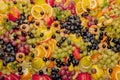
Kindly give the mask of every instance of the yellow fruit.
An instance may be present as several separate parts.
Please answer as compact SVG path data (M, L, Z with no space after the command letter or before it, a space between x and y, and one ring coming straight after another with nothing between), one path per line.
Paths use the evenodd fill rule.
M101 6L104 4L104 0L98 0L98 5Z
M98 1L96 0L90 0L90 8L92 9L96 9L98 6Z
M82 3L81 1L77 3L76 6L76 13L79 15L83 12Z
M71 64L68 68L69 71L73 71L74 69L73 64Z
M8 7L9 6L2 1L4 0L0 0L0 13L4 13L7 12Z
M36 58L32 60L32 64L31 64L33 68L40 69L44 67L45 66L45 62L41 59L43 58Z
M43 7L39 5L34 5L31 10L31 12L32 16L36 19L41 19L45 16L44 15L45 12Z
M74 34L70 34L70 36L69 36L72 41L76 43L77 42L78 44L81 39L80 36L78 39Z
M49 17L51 17L53 13L53 8L48 4L42 4L42 6L44 9L45 13L43 13Z
M91 9L90 8L90 0L82 0L82 9L85 11L87 11L87 8Z
M94 65L90 68L92 69L96 69L96 73L95 74L91 74L92 78L96 80L98 80L98 78L100 78L103 74L104 73L102 68L99 68L98 65Z
M92 62L91 63L91 59L90 56L87 56L83 57L80 61L80 63L81 67L85 68L89 68L90 67Z
M120 80L120 72L119 70L116 74L116 80Z
M34 0L35 4L41 5L42 4L46 3L45 0Z
M4 61L0 60L0 71L3 67L3 62Z

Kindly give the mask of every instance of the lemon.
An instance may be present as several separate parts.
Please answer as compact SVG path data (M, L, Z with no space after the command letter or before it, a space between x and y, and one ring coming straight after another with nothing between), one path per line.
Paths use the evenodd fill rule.
M117 71L116 76L116 80L120 80L120 71Z
M39 5L34 5L31 10L31 12L32 16L36 19L41 19L45 16L44 15L45 12L43 7Z
M41 59L43 58L34 58L36 59L32 60L32 67L38 69L40 69L44 67L45 66L45 62Z
M0 71L3 67L3 62L4 61L0 60Z
M44 7L45 15L48 15L46 16L51 17L53 13L53 9L50 5L46 4L42 4L43 9Z
M78 15L82 13L83 11L81 4L82 6L82 2L81 1L77 3L76 6L76 12Z
M79 42L81 39L81 37L79 37L77 38L74 34L70 34L70 36L69 36L71 40L75 43L79 43Z
M42 4L46 3L45 0L34 0L35 4L41 5Z
M88 7L90 10L90 0L82 0L82 7L84 11L86 11Z
M104 73L102 68L98 67L98 65L94 65L90 68L92 69L96 69L96 73L91 75L93 76L92 77L96 80L98 80L98 78L100 78L103 74Z
M82 66L84 68L89 68L91 65L91 61L90 56L86 56L84 57L80 60L81 67Z
M96 9L98 6L98 1L96 0L90 0L90 8L92 9Z
M5 4L2 0L0 0L0 13L4 13L7 12L8 6L9 5Z

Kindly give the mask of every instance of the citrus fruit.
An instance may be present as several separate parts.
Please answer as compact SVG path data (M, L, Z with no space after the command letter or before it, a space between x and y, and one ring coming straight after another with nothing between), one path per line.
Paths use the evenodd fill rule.
M37 54L38 57L43 58L44 57L46 52L45 51L41 46L36 46L36 49L38 53Z
M34 5L31 10L31 12L32 16L36 19L41 19L45 16L44 15L45 12L43 7L39 5Z
M25 73L21 76L22 80L26 80L30 79L30 78L32 74L28 68L27 67L24 71L23 69L23 73Z
M44 67L45 66L45 62L41 59L43 58L34 58L36 59L32 60L32 67L38 69L40 69Z
M80 61L80 65L84 68L89 68L91 65L91 60L90 56L87 56L83 57Z
M49 17L51 17L53 13L53 9L50 5L46 4L42 4L42 6L44 9L45 13L43 13Z
M103 69L98 67L98 65L94 65L90 68L93 69L97 70L95 71L97 72L91 75L93 79L97 80L98 79L102 76L104 72L103 73Z
M0 0L0 6L1 4L0 9L0 13L4 13L7 12L8 6L9 5L5 4L2 0Z
M69 36L72 41L75 42L75 43L80 41L81 40L80 36L78 39L74 34L70 34L70 36Z
M40 4L46 3L45 0L34 0L35 4L42 5Z
M116 66L115 68L114 66L111 76L112 80L120 80L119 75L120 77L120 66Z
M116 80L120 80L120 72L119 70L116 74Z
M76 6L76 12L78 15L82 13L83 12L82 3L81 1L77 3Z
M82 9L85 11L87 11L88 7L90 10L90 0L82 0Z
M105 0L99 0L98 3L99 6L103 6Z
M3 67L3 62L4 61L0 60L0 71Z
M98 6L98 1L96 0L90 0L90 8L92 9L96 9Z

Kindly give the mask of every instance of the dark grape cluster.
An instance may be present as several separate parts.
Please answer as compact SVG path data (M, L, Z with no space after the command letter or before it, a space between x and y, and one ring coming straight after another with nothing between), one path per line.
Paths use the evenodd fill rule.
M70 15L72 16L68 16L65 21L66 22L61 22L61 29L66 29L65 33L69 34L72 33L80 36L80 33L83 27L81 24L81 21L79 16L75 15Z

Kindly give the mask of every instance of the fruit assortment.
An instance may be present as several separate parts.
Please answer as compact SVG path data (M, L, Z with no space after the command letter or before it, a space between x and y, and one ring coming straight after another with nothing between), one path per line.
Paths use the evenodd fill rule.
M120 0L0 0L0 80L120 80L120 30L119 32L120 26Z

